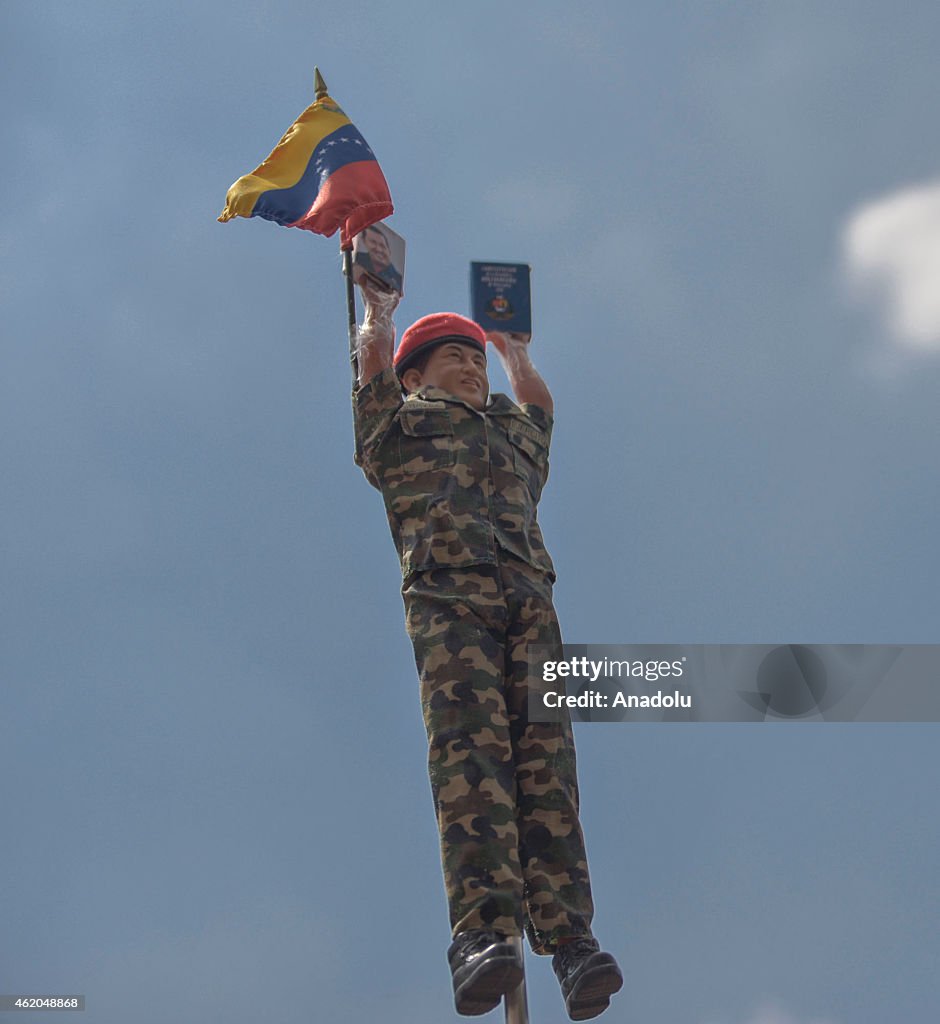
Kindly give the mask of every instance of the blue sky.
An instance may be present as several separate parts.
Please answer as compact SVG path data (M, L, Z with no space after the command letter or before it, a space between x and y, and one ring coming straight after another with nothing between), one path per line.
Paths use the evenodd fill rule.
M0 73L8 202L0 228L0 288L4 314L0 452L6 499L0 503L2 894L0 992L84 992L87 1024L341 1020L420 1024L455 1019L444 952L449 941L411 651L403 630L399 572L379 498L354 467L339 243L253 221L215 222L230 182L255 167L311 98L314 63L382 161L409 251L399 330L428 311L466 311L469 260L523 260L533 265L534 359L556 395L552 470L539 518L559 574L555 601L569 643L936 643L936 447L940 402L940 159L936 5L719 3L388 5L53 3L0 6ZM936 726L581 725L576 732L599 936L624 964L628 984L604 1020L658 1024L916 1024L934 1019L938 939ZM529 959L532 1022L566 1019L548 961Z

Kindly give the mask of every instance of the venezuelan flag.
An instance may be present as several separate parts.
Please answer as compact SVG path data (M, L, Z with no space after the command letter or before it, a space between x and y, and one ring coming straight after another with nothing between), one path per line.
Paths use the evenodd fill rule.
M371 149L340 107L328 96L323 96L303 112L287 131L268 158L251 173L240 178L228 190L225 207L218 220L223 223L235 217L261 217L289 227L297 227L330 237L340 227L342 248L350 247L352 237L370 225L390 215L394 210L385 178Z

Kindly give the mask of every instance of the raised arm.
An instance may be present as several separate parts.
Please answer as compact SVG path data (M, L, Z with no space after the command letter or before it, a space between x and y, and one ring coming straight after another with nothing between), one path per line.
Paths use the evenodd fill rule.
M364 304L364 318L358 334L358 383L361 387L384 370L392 365L395 340L395 327L392 317L400 299L398 292L382 289L364 281L360 286Z
M529 353L530 335L504 332L488 332L487 337L497 351L510 383L517 403L522 404L530 403L538 406L551 415L554 410L552 397L548 387L533 365Z

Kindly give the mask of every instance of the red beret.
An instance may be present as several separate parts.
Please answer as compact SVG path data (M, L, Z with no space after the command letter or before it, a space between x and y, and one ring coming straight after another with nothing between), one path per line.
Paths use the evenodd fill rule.
M474 321L455 313L445 312L428 315L418 320L405 331L395 353L393 362L396 373L400 376L412 365L419 356L439 344L450 341L472 345L485 353L486 336L482 327Z

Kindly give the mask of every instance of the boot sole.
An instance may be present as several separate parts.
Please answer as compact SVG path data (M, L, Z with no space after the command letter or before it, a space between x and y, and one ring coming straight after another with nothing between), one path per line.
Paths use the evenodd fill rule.
M606 954L601 954L605 961L584 969L575 986L566 1000L566 1009L571 1020L578 1021L592 1019L608 1008L610 997L621 989L623 985L622 975L613 958Z
M491 957L480 963L467 979L463 981L455 991L455 1000L457 1012L462 1015L475 1016L484 1014L495 1008L505 994L518 987L523 979L523 971L516 955L512 954Z

